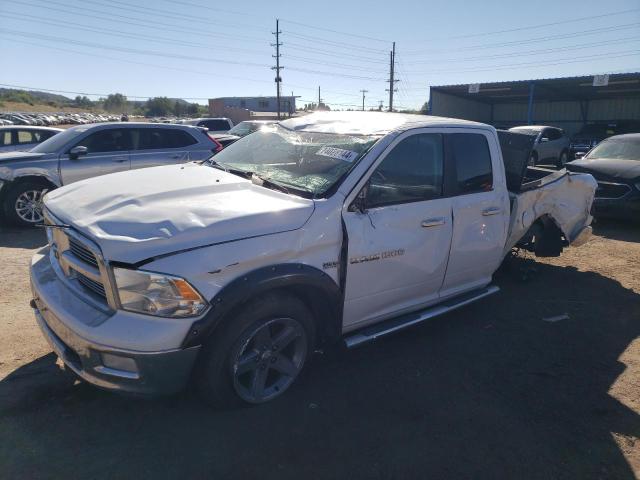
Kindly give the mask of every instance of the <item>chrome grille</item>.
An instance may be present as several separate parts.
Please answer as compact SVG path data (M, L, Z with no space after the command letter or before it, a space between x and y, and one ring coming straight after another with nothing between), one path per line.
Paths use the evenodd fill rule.
M72 237L68 237L69 239L69 249L76 257L95 268L98 268L98 263L96 258L94 254L87 248Z
M73 270L79 283L96 294L105 299L106 299L106 294L105 289L103 284L92 279L75 270Z
M600 181L596 190L595 197L601 199L615 199L620 198L626 195L631 189L629 185L617 183L604 182Z

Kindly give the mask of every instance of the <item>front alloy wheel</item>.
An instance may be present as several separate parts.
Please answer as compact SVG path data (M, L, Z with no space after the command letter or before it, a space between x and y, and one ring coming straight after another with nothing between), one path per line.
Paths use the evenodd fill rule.
M298 321L291 318L276 318L261 324L245 333L238 343L232 366L233 385L237 395L246 402L253 403L260 403L268 401L283 393L293 382L303 368L307 353L308 338L304 328Z
M48 190L26 190L19 194L14 205L16 215L20 220L28 224L36 224L40 223L44 220L43 213L43 198L47 191Z

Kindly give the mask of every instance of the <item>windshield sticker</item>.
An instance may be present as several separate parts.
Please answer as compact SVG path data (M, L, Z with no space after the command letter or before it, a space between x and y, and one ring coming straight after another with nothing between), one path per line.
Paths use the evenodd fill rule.
M332 147L324 146L317 151L316 154L319 155L341 160L348 162L352 162L358 157L358 153L353 151Z

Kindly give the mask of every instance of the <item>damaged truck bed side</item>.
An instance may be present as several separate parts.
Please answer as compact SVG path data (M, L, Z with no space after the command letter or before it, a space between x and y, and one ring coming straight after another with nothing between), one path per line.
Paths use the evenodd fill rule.
M138 170L81 181L49 193L44 201L49 245L34 256L31 268L34 312L43 333L65 364L88 382L110 390L153 394L179 391L191 378L211 404L260 403L276 398L289 388L318 344L339 339L351 347L466 305L498 291L491 283L493 274L512 247L526 248L538 255L559 255L565 246L580 244L589 236L595 181L590 175L526 167L531 148L530 137L496 130L485 124L436 117L373 112L330 112L289 119L246 136L205 162Z

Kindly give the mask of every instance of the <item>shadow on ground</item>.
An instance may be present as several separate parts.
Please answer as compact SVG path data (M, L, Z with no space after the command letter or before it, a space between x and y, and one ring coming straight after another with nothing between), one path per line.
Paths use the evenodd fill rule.
M47 242L46 234L43 228L34 227L32 228L22 228L10 226L4 223L0 220L0 247L15 248L34 249L45 245Z
M635 222L611 219L596 219L593 224L593 231L595 235L615 240L640 243L640 222Z
M108 394L76 381L57 366L51 354L15 371L0 383L0 477L7 478L167 478L435 478L633 478L632 472L611 433L640 437L640 417L607 393L625 367L617 359L640 333L640 296L601 275L538 263L536 275L526 284L517 279L522 259L514 259L515 264L498 272L499 294L447 316L358 349L317 355L299 383L283 398L271 404L232 411L211 411L191 393L159 400L144 400ZM570 318L553 323L541 319L567 313Z

